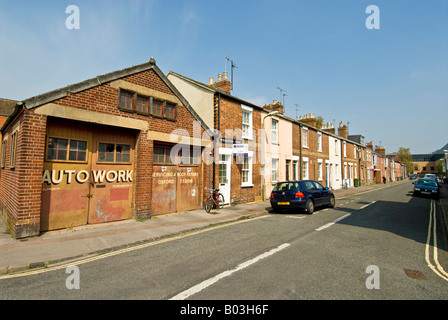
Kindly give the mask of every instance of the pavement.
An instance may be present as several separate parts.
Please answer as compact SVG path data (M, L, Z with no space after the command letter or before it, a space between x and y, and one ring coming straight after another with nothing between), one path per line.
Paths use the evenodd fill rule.
M14 239L7 231L2 219L0 219L0 276L23 272L38 268L46 268L89 257L96 256L139 245L149 243L208 229L212 227L241 220L253 218L269 214L271 210L269 200L226 207L207 213L201 209L172 214L156 216L143 221L138 221L133 219L122 221L89 225L41 233L39 236L22 239ZM352 195L409 182L411 180L406 179L401 181L342 189L334 191L337 200ZM439 202L445 217L448 212L448 185L444 184Z

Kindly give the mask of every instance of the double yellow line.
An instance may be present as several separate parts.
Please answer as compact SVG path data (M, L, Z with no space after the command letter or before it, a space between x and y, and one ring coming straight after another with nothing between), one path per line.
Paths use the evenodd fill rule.
M440 277L446 281L448 281L448 274L439 263L438 258L437 234L436 231L436 201L431 199L429 218L428 228L428 232L425 251L425 259L428 265L433 271L435 273ZM430 256L431 237L433 240L433 258L435 265L431 262Z

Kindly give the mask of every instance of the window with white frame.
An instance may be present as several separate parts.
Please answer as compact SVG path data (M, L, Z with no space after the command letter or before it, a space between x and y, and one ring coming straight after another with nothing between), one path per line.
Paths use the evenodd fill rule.
M242 138L247 139L252 139L252 112L252 108L246 106L242 106Z
M317 134L317 151L322 152L322 134L323 133L319 132Z
M308 128L303 127L302 130L302 146L307 148L308 146Z
M272 124L271 128L272 136L272 143L278 143L278 121L273 119L272 120Z
M357 153L356 146L353 146L354 156L355 160L357 157Z
M306 157L304 157L302 163L302 177L304 180L309 179L309 159Z
M252 186L252 169L253 153L252 155L250 152L248 156L244 156L242 164L242 186Z
M297 180L299 179L298 176L298 160L293 160L293 180Z
M322 159L318 159L318 179L319 181L323 181L323 165L322 161L323 161Z
M278 180L278 159L274 158L272 158L271 166L272 166L271 178L272 182L277 182Z
M346 148L346 141L343 141L343 156L346 157L347 157Z

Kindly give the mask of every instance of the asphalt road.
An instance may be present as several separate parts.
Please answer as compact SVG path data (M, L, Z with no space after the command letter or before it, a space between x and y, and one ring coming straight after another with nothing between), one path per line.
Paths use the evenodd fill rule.
M430 199L412 197L410 192L412 184L408 183L336 200L337 207L317 210L312 216L302 212L288 212L272 214L259 218L218 227L141 249L130 250L110 257L98 257L91 261L73 262L74 268L53 270L49 267L45 272L7 279L0 279L0 299L147 299L156 300L179 299L204 300L324 300L385 299L400 300L425 299L444 300L448 298L448 258L445 238L442 234L437 203ZM434 221L437 237L434 239Z

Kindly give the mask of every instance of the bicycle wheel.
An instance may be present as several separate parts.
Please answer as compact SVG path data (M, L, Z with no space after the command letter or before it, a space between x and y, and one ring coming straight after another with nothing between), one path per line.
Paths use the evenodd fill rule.
M212 207L213 201L211 197L208 197L205 203L205 210L208 214L209 213Z
M224 196L222 194L218 194L217 206L219 209L223 208L224 200Z

